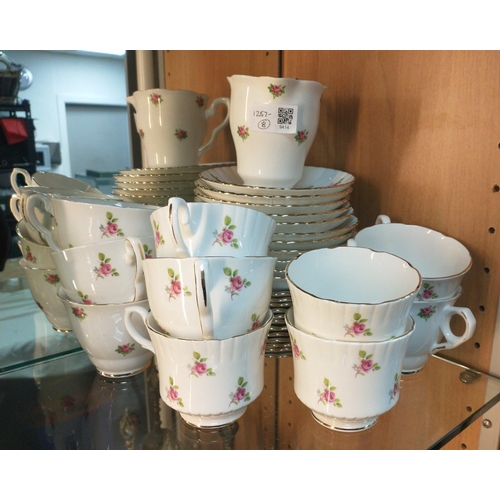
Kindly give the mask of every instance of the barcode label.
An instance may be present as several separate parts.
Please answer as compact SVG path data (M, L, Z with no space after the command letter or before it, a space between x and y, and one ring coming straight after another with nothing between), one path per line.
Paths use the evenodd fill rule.
M257 130L263 132L267 132L293 134L297 133L297 120L298 106L294 105L284 106L278 106L273 104L253 103L250 107L249 126L250 130Z

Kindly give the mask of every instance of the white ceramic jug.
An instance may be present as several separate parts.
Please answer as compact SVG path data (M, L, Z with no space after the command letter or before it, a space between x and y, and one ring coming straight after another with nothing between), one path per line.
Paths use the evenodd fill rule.
M320 99L326 87L317 82L290 78L258 77L242 75L234 75L228 78L231 88L230 128L235 146L237 159L237 171L246 185L291 188L301 179L306 158L317 132L320 113Z
M137 130L144 144L147 155L147 166L151 168L164 167L173 167L199 165L201 156L213 146L216 136L227 125L229 120L229 98L221 97L214 99L210 107L206 108L209 96L186 90L151 89L142 91L137 91L125 99L132 105L135 111L134 116ZM203 144L207 128L207 120L215 115L216 109L221 105L225 105L228 109L225 117L222 122L213 129L209 141Z

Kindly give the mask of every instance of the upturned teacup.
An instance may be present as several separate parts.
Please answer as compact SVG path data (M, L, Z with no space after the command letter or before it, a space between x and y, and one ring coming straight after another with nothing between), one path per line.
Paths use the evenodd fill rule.
M155 236L155 244L158 257L234 256L235 257L250 256L266 256L276 227L276 222L269 216L253 209L220 203L188 202L181 198L175 197L169 199L168 205L154 211L150 216L151 226Z
M177 411L186 422L199 427L209 427L225 425L238 419L245 413L247 406L259 396L264 386L264 365L267 334L271 326L273 315L270 309L265 315L263 324L258 328L242 335L223 340L189 340L174 338L162 332L152 313L141 307L130 306L125 309L125 323L131 336L141 345L155 354L159 376L159 386L160 396L167 405ZM137 314L142 318L149 333L149 338L142 335L132 323L132 317Z
M325 339L357 342L362 341L386 340L404 333L407 325L407 319L421 283L420 273L405 260L391 254L360 247L336 247L307 251L287 264L285 273L294 309L295 326L302 331Z
M215 98L207 109L208 96L187 90L159 89L137 90L125 100L133 106L136 129L143 143L147 156L147 166L152 168L163 167L193 166L200 164L200 157L212 147L219 132L228 125L230 101L228 97ZM227 112L221 122L213 128L210 139L204 144L208 120L215 115L217 109L220 105L227 107Z
M422 226L399 223L392 223L389 217L381 214L376 220L376 224L359 231L354 238L348 241L348 246L358 246L391 253L408 261L419 270L422 276L422 284L416 300L437 300L454 297L460 286L463 278L472 266L472 258L466 247L457 240L441 233Z
M470 308L454 306L462 292L460 286L458 292L450 299L439 299L424 301L415 301L412 307L411 314L415 321L415 330L412 334L404 360L402 369L404 374L416 373L424 367L431 355L440 351L453 349L467 341L473 336L476 326L476 320ZM462 319L463 329L461 335L455 335L452 330L452 320L455 316Z
M301 402L312 411L313 417L324 426L341 431L359 431L367 429L375 424L379 416L393 408L399 399L403 359L414 328L414 322L410 315L406 318L404 334L398 337L382 341L361 340L350 342L338 340L326 340L309 334L296 327L294 319L294 306L285 313L285 320L290 336L292 346L294 391Z
M27 222L39 231L53 251L59 251L74 247L103 242L115 239L121 239L131 236L144 237L153 235L149 221L150 214L158 207L109 199L92 198L87 195L83 196L67 196L42 194L38 193L29 196L26 202L26 212ZM43 214L43 219L40 218L40 213L35 210L36 206Z
M180 259L172 258L162 258L148 259L142 262L144 272L147 294L151 310L160 327L172 337L190 339L225 339L251 331L261 325L270 304L276 259L272 257L197 257Z
M60 287L58 294L66 310L73 332L79 343L101 375L110 378L128 377L144 370L148 367L153 356L151 352L145 349L131 337L124 323L124 312L129 303L100 305L94 304L83 304L70 300L64 290ZM149 336L141 318L132 318L134 327L145 336ZM140 307L148 308L148 301L147 299L134 303Z
M143 270L141 263L143 259L154 257L154 247L153 236L140 239L131 237L123 239L117 239L109 240L98 243L71 248L52 253L52 257L56 265L62 286L70 300L78 303L91 304L112 304L144 300L147 296Z

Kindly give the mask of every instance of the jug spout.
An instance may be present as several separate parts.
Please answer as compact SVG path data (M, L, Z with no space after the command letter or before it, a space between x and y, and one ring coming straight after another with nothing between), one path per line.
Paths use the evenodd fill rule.
M134 107L134 111L136 109L135 100L136 99L132 96L128 96L127 98L126 96L126 102Z

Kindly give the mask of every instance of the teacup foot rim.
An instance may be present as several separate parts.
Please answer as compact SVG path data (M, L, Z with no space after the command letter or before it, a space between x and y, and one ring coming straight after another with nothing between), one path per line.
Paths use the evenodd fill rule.
M361 419L344 419L333 417L318 413L318 412L311 410L312 415L315 421L326 428L342 432L358 432L366 430L374 426L378 419L378 416Z
M424 367L420 367L420 368L404 370L402 370L402 375L407 376L416 374L422 370L423 368Z
M54 330L59 333L65 334L69 334L73 333L73 330L71 329L57 327L53 325L52 326L53 330Z
M147 370L151 363L151 359L147 364L140 368L139 369L124 373L108 373L98 369L96 366L96 368L98 375L107 379L121 379L134 376L143 372Z
M224 426L233 422L240 418L245 412L247 408L244 407L239 409L232 412L214 416L209 416L191 415L179 412L182 419L187 423L195 427L200 428L208 428L219 427Z

